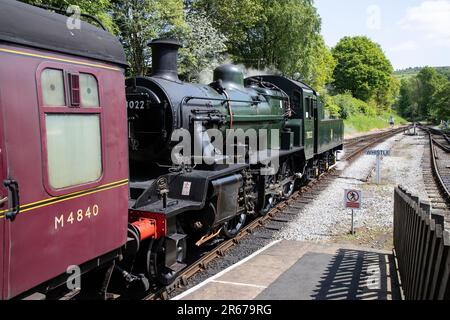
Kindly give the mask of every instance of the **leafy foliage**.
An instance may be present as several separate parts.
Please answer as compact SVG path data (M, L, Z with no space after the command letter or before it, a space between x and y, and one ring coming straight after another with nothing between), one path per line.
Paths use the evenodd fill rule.
M246 46L249 39L249 30L264 19L263 15L264 9L260 0L195 0L186 5L195 11L202 12L217 30L227 37L227 45L229 53L238 56L242 53L242 48Z
M414 120L432 120L437 121L449 119L450 107L450 90L449 88L450 82L447 77L438 72L435 68L429 67L424 67L417 75L407 80L401 80L400 97L398 101L398 111L404 116Z
M109 31L113 32L117 31L116 27L113 22L112 18L108 13L110 6L110 0L79 0L75 1L71 0L20 0L23 2L34 5L44 5L49 6L66 11L70 5L76 5L80 7L82 13L86 13L94 16L100 19L100 20Z
M449 81L437 90L433 97L433 101L434 103L431 112L432 118L437 121L450 121L450 81Z
M313 88L320 88L324 87L328 83L332 82L334 70L336 66L336 61L333 56L330 50L326 45L322 37L320 37L315 45L315 49L313 50L312 63L312 69L306 80Z
M377 112L376 107L373 103L368 103L358 99L354 98L350 92L345 93L336 95L332 97L334 103L339 107L340 113L340 118L346 119L351 116L357 114L363 114L369 116L375 116Z
M307 81L315 87L321 87L331 80L332 74L335 64L333 57L320 35L320 29L321 21L316 9L310 0L246 0L242 1L234 0L196 0L193 5L194 10L203 11L216 28L228 38L227 45L228 51L236 62L245 64L247 67L259 69L276 69L286 76L298 78Z
M112 14L114 21L119 29L118 35L125 48L131 68L131 74L136 75L147 75L150 62L151 53L147 45L150 40L156 38L169 36L178 37L185 32L186 26L184 18L183 3L178 0L112 0Z
M217 30L207 18L201 13L195 12L191 12L186 15L187 30L183 37L184 48L181 52L182 59L180 70L186 81L199 81L202 70L211 70L224 61L224 54L227 49L226 44L227 38Z
M379 45L373 42L368 37L358 36L356 37L344 37L332 51L337 63L334 73L334 85L335 89L339 94L349 90L354 97L367 102L373 99L381 106L388 106L393 99L394 84L393 75L393 68L389 60L387 59Z
M401 70L395 70L394 75L400 80L404 79L408 79L412 77L417 76L419 72L424 68L421 67L412 67ZM450 67L434 67L438 73L439 73L445 76L450 80Z

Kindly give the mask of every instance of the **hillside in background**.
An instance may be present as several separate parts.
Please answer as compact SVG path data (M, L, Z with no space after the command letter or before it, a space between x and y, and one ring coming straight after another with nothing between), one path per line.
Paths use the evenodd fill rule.
M409 68L395 71L394 74L399 80L406 79L408 79L412 77L417 76L419 72L424 68L422 67L412 67L414 68ZM435 70L439 73L445 75L450 81L450 66L446 66L444 67L434 67Z

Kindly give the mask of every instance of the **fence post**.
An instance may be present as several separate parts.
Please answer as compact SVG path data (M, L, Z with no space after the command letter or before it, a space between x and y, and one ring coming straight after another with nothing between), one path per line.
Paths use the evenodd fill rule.
M436 224L438 224L444 227L445 221L445 212L444 212L440 210L432 210L431 215L431 217L434 221L435 219Z
M444 231L443 240L444 245L446 249L444 254L443 261L443 275L440 286L437 299L440 300L450 300L450 235L448 231Z
M450 233L445 230L445 215L443 211L432 210L430 203L422 201L408 192L401 184L394 191L394 244L403 291L406 299L427 300L450 300Z
M418 299L418 293L420 285L420 275L422 262L422 258L425 244L424 240L426 232L426 225L425 221L426 217L431 212L431 206L429 202L420 201L419 206L420 207L417 213L418 224L417 229L418 234L416 244L417 242L416 248L416 252L413 264L414 278L412 292L412 299Z

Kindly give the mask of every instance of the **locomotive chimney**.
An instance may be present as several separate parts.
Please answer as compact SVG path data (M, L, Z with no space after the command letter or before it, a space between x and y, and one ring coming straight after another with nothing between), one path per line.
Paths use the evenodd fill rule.
M152 41L148 44L152 49L152 76L161 78L172 81L180 81L178 77L178 51L182 46L177 40L169 39L157 39Z

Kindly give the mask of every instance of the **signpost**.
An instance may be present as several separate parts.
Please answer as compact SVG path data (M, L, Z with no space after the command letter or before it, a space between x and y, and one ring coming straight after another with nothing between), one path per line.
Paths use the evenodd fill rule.
M381 182L381 162L384 156L385 157L389 157L390 155L390 150L370 150L366 152L366 155L372 156L376 156L376 178L377 184L380 184Z
M345 204L346 208L348 208L352 209L352 218L351 235L355 234L354 227L354 210L360 210L361 208L362 195L362 191L358 190L347 189L346 191L345 189L345 198L344 196Z

